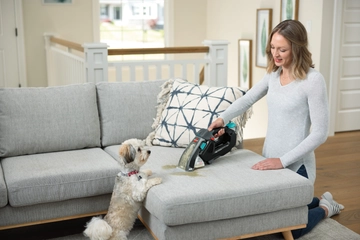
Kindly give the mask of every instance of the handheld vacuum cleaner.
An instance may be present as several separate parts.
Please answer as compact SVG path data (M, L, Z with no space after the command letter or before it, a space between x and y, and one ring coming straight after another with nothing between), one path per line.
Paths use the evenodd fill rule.
M234 147L236 143L236 134L233 128L235 128L235 124L231 122L224 127L212 129L214 130L210 131L206 129L201 129L197 132L195 137L187 147L184 151L182 155L178 164L178 167L186 171L192 171L196 168L204 167L205 163L210 164L214 160L219 157L224 155L230 151ZM225 128L225 133L216 139L214 136L219 130Z

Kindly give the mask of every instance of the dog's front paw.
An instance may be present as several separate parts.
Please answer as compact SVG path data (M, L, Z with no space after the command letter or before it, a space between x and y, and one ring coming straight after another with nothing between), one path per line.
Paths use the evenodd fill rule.
M160 184L161 182L162 184L162 178L156 177L158 178L155 178L151 179L153 184L156 185Z
M162 182L162 178L156 177L154 178L148 179L147 183L146 184L146 188L148 189L152 187L153 186L160 184Z
M148 169L144 170L141 171L144 172L147 176L151 176L152 174L152 170Z

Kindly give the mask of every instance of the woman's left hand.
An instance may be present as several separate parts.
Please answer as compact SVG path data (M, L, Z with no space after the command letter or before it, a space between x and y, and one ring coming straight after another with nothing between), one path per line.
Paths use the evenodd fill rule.
M266 159L261 161L252 166L252 169L257 170L269 170L282 169L283 167L282 162L281 164L280 158L268 158Z

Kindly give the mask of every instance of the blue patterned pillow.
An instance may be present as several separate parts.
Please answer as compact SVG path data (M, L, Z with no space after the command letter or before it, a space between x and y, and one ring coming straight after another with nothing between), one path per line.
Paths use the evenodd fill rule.
M163 90L158 97L158 115L153 125L155 131L149 135L147 140L153 145L180 147L186 147L195 136L195 134L199 129L208 127L219 115L222 112L234 101L245 94L245 92L236 87L211 87L190 83L182 79L168 80L163 86ZM238 134L238 144L242 142L242 128L248 116L245 113L244 116L240 116L232 120L237 124Z

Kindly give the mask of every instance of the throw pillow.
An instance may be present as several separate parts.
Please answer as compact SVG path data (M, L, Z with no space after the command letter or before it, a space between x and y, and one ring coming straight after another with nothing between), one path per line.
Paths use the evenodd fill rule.
M158 103L157 116L152 127L154 131L150 133L147 139L147 144L176 147L186 147L192 140L199 129L206 128L234 101L246 93L238 87L210 87L191 83L181 79L171 79L163 84L162 89L158 96ZM251 108L248 112L231 120L237 125L237 146L241 145L242 141L242 130L251 112Z

